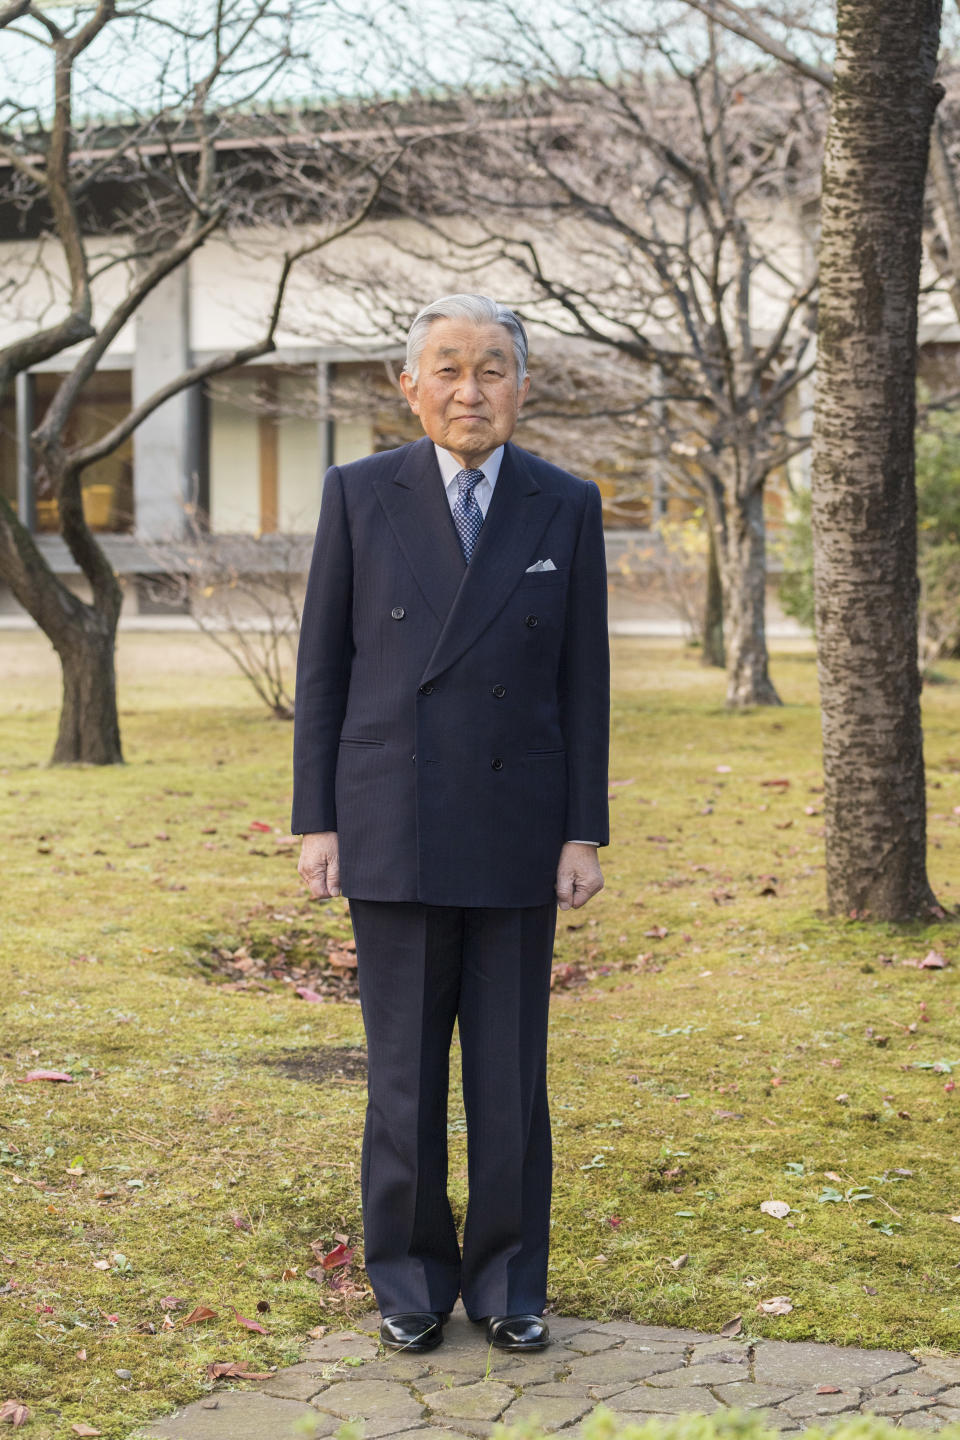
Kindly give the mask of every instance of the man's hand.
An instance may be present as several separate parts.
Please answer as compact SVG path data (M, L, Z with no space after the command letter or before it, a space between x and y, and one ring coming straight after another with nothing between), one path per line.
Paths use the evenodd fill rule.
M338 832L318 832L304 835L298 867L298 872L307 885L313 899L333 898L340 895Z
M566 842L562 849L558 865L556 891L560 910L579 908L603 888L604 882L595 846L577 842Z

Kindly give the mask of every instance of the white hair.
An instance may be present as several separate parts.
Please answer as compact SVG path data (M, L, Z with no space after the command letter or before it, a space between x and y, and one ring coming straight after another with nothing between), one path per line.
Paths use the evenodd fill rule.
M423 307L412 322L408 333L404 369L415 383L418 379L419 361L431 326L436 319L464 319L479 325L492 323L502 325L511 335L516 365L518 386L527 372L528 344L526 332L520 319L511 309L487 296L474 294L457 294L441 298Z

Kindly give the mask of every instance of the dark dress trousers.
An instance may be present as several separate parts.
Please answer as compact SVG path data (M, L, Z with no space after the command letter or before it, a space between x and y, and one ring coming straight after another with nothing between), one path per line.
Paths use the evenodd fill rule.
M328 471L304 607L297 669L292 830L297 833L338 831L342 890L350 900L370 1069L362 1173L366 1267L382 1314L451 1309L459 1290L469 1315L541 1313L545 1301L551 1162L546 1083L546 1036L558 856L566 839L607 843L608 655L605 568L600 497L595 487L509 443L469 566L463 557L431 440L426 439ZM461 1042L470 1194L461 1257L446 1191L446 1108L449 1047L455 1019Z

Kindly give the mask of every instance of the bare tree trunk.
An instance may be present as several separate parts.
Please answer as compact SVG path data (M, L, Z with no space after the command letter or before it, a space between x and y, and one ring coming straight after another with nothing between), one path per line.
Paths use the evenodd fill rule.
M82 630L75 629L67 646L59 651L63 678L63 692L58 734L52 758L53 764L82 763L101 765L123 763L117 709L114 654L115 646L115 626L90 612Z
M722 589L714 528L708 522L707 527L708 545L707 568L702 635L701 663L705 666L725 668L725 653L723 633L723 610Z
M781 703L769 676L765 629L765 530L762 487L753 487L747 497L728 496L720 557L727 680L726 704L732 709L759 705L777 705Z
M926 874L924 776L917 643L916 507L914 463L916 337L923 195L930 127L941 90L934 83L941 7L937 0L839 0L837 58L823 179L820 320L812 483L816 622L824 752L827 886L830 911L898 920L930 913L936 904Z

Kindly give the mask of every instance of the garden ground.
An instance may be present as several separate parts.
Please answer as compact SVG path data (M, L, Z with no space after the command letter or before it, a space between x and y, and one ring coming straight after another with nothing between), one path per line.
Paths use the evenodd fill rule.
M31 1408L24 1436L58 1440L82 1422L110 1438L213 1385L206 1366L236 1360L255 1372L296 1361L311 1330L347 1325L370 1307L359 1249L359 1148L364 1108L362 1030L351 986L346 903L305 901L288 832L290 727L261 714L242 681L200 637L125 634L119 653L126 766L104 771L47 769L56 721L56 667L43 639L4 634L0 792L5 858L0 904L0 973L5 1001L0 1066L0 1399L16 1396ZM616 638L611 847L604 855L607 889L582 912L561 916L552 1020L551 1085L556 1156L550 1302L556 1313L717 1331L739 1314L746 1336L955 1351L960 1331L960 1164L953 1073L960 1063L956 983L960 932L954 922L903 928L824 916L818 720L813 656L801 646L775 654L772 672L786 707L737 715L723 711L723 678L671 643ZM932 881L944 905L953 906L960 872L960 667L925 691ZM460 1214L465 1200L464 1122L451 1100L451 1195ZM62 1071L71 1082L25 1079L34 1070ZM780 1315L757 1309L777 1296L793 1307ZM767 1200L791 1207L781 1218L759 1209ZM305 980L323 1002L297 998Z

